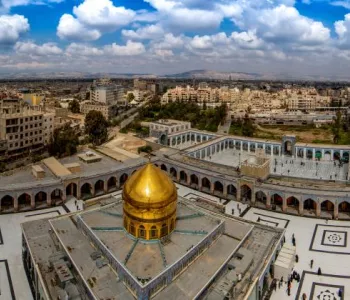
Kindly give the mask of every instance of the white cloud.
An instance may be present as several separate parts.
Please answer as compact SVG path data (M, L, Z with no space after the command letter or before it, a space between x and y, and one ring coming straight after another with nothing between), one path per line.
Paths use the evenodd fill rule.
M126 45L119 45L115 43L111 45L106 46L104 49L105 53L110 55L117 56L135 56L140 55L146 52L146 50L143 44L138 42L128 41L127 41Z
M0 17L0 44L14 44L20 37L22 35L28 31L29 31L30 27L29 22L28 24L28 19L21 15L3 15L1 16Z
M164 36L164 31L160 25L152 25L154 24L143 27L142 27L136 30L122 30L122 33L125 37L133 39L158 39Z
M99 56L104 54L102 50L98 48L91 46L83 44L71 43L66 49L66 54L70 56L80 55L83 56Z
M288 7L283 5L269 9L265 9L261 11L257 11L249 16L246 20L244 26L251 30L256 30L258 36L260 36L264 39L278 44L287 43L318 44L327 42L330 38L330 30L322 25L321 21L320 23L299 14L298 10L293 7Z
M330 3L330 4L334 6L338 6L343 7L347 9L350 9L350 1L348 0L344 0L346 1L334 1Z
M344 16L344 20L342 20L335 22L335 31L338 36L338 38L337 43L339 47L344 48L350 48L350 13Z
M14 47L14 48L17 53L24 54L39 56L55 55L59 55L63 53L63 52L56 44L52 43L45 43L41 45L38 45L32 42L17 42Z
M101 33L98 30L94 29L89 29L87 28L71 15L67 14L65 14L61 17L57 30L57 35L62 39L73 40L86 41L90 41L99 39L101 37Z
M134 18L136 14L133 10L127 9L123 7L118 7L114 6L112 0L85 0L81 5L73 7L73 12L79 21L83 24L92 28L95 28L103 32L110 32L115 30L123 26L130 24Z

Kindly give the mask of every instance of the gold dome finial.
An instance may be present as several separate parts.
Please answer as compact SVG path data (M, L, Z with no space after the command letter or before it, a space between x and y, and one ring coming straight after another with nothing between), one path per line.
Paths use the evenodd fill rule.
M127 231L133 235L145 239L151 239L158 238L167 234L174 230L175 226L177 199L177 190L175 185L166 173L157 167L149 161L147 164L135 172L127 181L124 186L123 192L124 208L124 226Z

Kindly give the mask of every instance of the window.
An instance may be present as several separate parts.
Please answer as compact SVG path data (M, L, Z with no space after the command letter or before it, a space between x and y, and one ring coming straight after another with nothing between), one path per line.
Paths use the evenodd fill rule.
M150 238L153 239L157 239L158 237L158 231L156 227L157 226L152 226L150 232Z
M144 238L146 237L146 231L144 226L142 225L140 225L139 228L139 237Z
M135 227L133 223L131 221L130 226L130 233L134 235L135 235Z

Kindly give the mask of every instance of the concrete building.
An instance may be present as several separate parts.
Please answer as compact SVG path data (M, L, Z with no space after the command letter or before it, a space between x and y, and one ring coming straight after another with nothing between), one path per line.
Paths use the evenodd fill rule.
M288 105L288 109L291 110L312 110L316 108L316 98L311 96L309 97L302 95L293 95L293 96L289 98L287 103Z
M118 108L126 105L127 103L123 88L113 83L108 79L101 79L95 81L91 88L90 93L90 101L85 101L81 102L80 107L82 113L85 114L92 110L101 111L107 120L116 115Z
M80 103L80 112L84 114L85 115L94 110L95 111L100 111L107 120L111 118L117 114L118 108L117 106L107 105L98 102L88 101L88 100Z
M7 140L8 146L7 154L10 156L17 155L33 150L41 149L49 140L49 138L53 131L53 118L52 114L46 114L38 107L31 107L25 104L20 100L2 100L0 103L0 139Z

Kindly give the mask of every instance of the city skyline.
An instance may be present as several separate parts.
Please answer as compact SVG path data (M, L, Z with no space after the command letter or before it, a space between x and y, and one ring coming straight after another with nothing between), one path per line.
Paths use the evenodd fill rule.
M337 76L343 78L349 78L347 68L350 58L350 1L307 0L245 1L220 0L210 1L188 0L83 0L79 1L65 0L3 0L0 5L0 20L1 74L21 72L67 72L146 73L159 75L179 73L193 69L207 69L228 72L251 72L275 76L281 74L287 74L293 77L318 76L326 78Z

